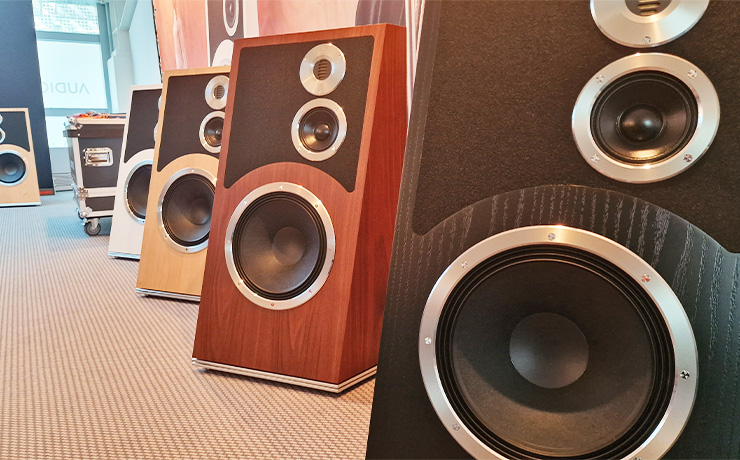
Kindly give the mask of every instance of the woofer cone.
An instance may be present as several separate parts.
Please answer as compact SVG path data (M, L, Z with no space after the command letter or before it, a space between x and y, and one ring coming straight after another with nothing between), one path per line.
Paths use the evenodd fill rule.
M679 174L698 161L711 145L719 125L720 109L717 93L708 77L689 61L668 54L648 53L624 57L604 67L585 85L577 100L573 111L572 124L574 139L581 154L590 166L606 176L619 181L631 183L646 183L664 180Z
M678 437L689 416L695 395L697 356L691 328L682 307L670 288L650 266L620 245L592 233L565 227L526 227L496 235L469 249L450 265L434 287L424 311L420 330L419 353L422 375L430 400L448 431L473 457L523 458L657 458L663 455Z
M659 162L683 150L693 136L698 122L698 107L696 99L690 89L677 78L663 72L643 71L629 74L616 80L604 89L595 102L591 117L591 129L598 147L615 160L638 165Z
M199 130L199 137L201 144L206 151L213 153L220 153L223 133L225 113L221 111L214 111L207 115L201 122Z
M124 202L129 213L137 222L144 223L146 215L149 189L153 160L146 160L137 164L130 172L127 177L124 187Z
M347 122L343 109L335 102L328 99L313 99L300 108L293 120L291 135L295 149L305 158L312 161L322 161L328 159L336 153L342 144L347 132Z
M334 249L334 236L333 227L327 211L316 197L304 188L291 183L275 183L258 188L247 196L234 211L227 228L226 248L226 261L232 279L243 294L251 301L266 308L277 309L293 308L305 302L317 293L326 280L333 261Z
M17 152L13 150L2 150L0 153L0 184L6 186L13 186L17 185L23 181L27 175L28 170L25 159Z
M174 248L182 252L194 252L204 249L208 243L215 186L215 178L208 172L193 168L180 171L171 177L161 193L158 208L158 218L161 230L166 241Z

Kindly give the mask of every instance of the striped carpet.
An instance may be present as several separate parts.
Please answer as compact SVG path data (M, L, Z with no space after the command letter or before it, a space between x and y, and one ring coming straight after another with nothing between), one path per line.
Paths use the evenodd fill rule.
M94 238L86 235L76 214L71 193L42 198L42 207L0 208L0 459L195 459L302 458L363 458L375 381L366 382L338 396L248 378L195 369L190 363L197 313L197 304L139 297L134 292L138 262L108 259L107 250L110 219L102 220L103 232Z

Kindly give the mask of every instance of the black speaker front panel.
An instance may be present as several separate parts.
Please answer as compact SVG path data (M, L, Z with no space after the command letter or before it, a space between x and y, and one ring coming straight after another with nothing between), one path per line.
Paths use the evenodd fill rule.
M740 36L734 25L740 20L740 3L715 0L695 28L676 41L651 51L675 54L693 62L710 77L719 95L722 113L716 140L698 163L669 181L634 186L607 179L587 165L576 148L571 131L571 113L581 88L605 65L637 51L615 44L599 32L591 18L588 1L528 2L428 2L426 6L414 99L407 146L368 446L367 458L471 458L441 423L424 388L419 365L419 331L421 317L431 290L449 264L470 247L494 234L531 225L564 225L600 234L633 251L658 271L681 301L694 331L699 360L697 399L685 430L666 458L740 458L740 336L737 321L740 256L730 252L739 249L737 158L740 111L732 75L740 64L736 49Z
M137 153L146 149L153 149L155 145L154 129L158 121L159 112L158 103L161 93L161 89L152 89L148 90L137 90L132 93L131 107L128 116L128 129L126 143L126 148L123 157L124 163Z
M247 47L241 50L229 142L229 153L227 161L224 186L229 188L242 177L261 166L282 162L295 162L310 165L324 171L338 181L348 191L354 191L363 130L363 126L373 52L374 38L370 36L330 40L344 53L346 60L346 73L343 80L334 91L322 97L336 102L344 111L347 122L347 134L336 154L323 161L309 161L299 154L291 141L291 125L296 114L303 105L318 97L306 92L299 77L299 68L306 53L314 47L327 41L317 41L257 47Z
M21 111L17 111L8 112L0 111L0 115L2 119L0 126L5 135L4 140L0 144L0 148L4 145L14 145L30 152L30 146L29 142L27 121L25 112Z
M199 131L202 120L209 114L215 110L209 106L205 98L205 91L209 82L217 75L224 75L228 77L228 73L210 73L204 74L171 76L168 80L166 97L162 98L163 121L160 127L161 137L157 160L157 171L162 171L163 168L176 159L186 154L199 153L212 156L218 159L219 154L206 151L199 140Z
M670 285L683 305L692 325L699 353L698 392L692 415L681 437L665 458L738 458L740 452L740 359L740 337L737 322L737 293L740 286L740 257L728 252L701 230L674 214L642 200L616 192L579 186L541 186L498 195L481 201L458 212L423 236L410 229L411 208L406 198L401 201L386 308L367 454L368 458L471 458L446 431L430 403L420 373L418 350L420 319L429 294L443 272L462 252L491 235L526 226L560 224L597 233L627 247L653 266Z
M429 14L424 18L439 22L438 34L424 33L420 49L419 74L431 74L422 87L429 109L410 123L423 124L425 132L413 220L414 231L423 235L447 217L467 205L496 194L544 184L579 184L619 191L659 205L692 222L731 251L740 252L740 181L736 180L740 165L740 85L736 76L740 71L740 2L730 1L711 1L703 17L684 36L664 46L642 51L665 53L687 59L708 75L718 94L721 108L719 130L709 150L689 169L671 179L650 184L627 184L610 179L593 170L580 155L573 138L570 117L581 89L603 66L639 51L616 44L600 32L592 18L587 0L525 2L496 0L484 2L453 1L429 3L439 10L436 18Z

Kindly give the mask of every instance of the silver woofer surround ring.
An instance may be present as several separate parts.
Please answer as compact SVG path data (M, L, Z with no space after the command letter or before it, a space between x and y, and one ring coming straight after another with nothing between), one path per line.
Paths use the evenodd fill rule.
M444 391L438 369L436 350L437 327L441 314L450 294L468 272L494 255L511 249L533 245L561 245L594 254L610 262L636 280L657 305L671 337L675 370L673 392L666 410L656 429L639 448L627 455L625 459L662 457L674 443L682 431L690 415L696 395L698 358L693 332L682 305L669 286L653 268L638 256L626 248L604 237L588 231L562 226L534 226L515 229L490 237L473 246L459 256L444 272L437 281L429 296L422 315L418 341L419 362L424 385L431 403L440 419L452 437L469 453L475 458L507 458L489 447L472 432L454 410ZM689 378L682 378L682 372L686 372Z
M4 145L0 147L0 155L8 154L16 156L24 163L25 170L22 176L18 179L12 182L5 182L0 180L0 186L10 187L14 187L19 185L25 181L28 176L29 172L29 164L26 158L27 152L15 146L11 145Z
M720 115L720 106L717 94L709 78L697 67L690 62L672 55L657 53L642 54L638 53L620 59L606 66L593 76L584 87L578 97L572 114L572 130L577 147L587 163L602 174L618 181L632 183L645 183L661 181L677 175L695 163L706 151L714 139L719 125ZM658 162L639 165L626 163L615 160L600 149L594 139L591 127L591 119L594 106L602 91L619 78L639 71L656 71L665 73L674 77L686 85L696 99L698 111L697 124L694 134L684 148L668 158Z
M207 142L205 130L207 123L211 120L215 118L220 118L225 121L225 113L222 111L215 111L205 116L200 125L199 130L199 136L200 142L203 148L208 152L216 154L220 153L221 149L221 145L216 146L212 146Z
M194 246L184 246L173 240L167 231L163 219L163 203L166 195L169 189L174 182L181 177L190 174L196 174L204 177L212 184L215 191L216 177L208 171L200 168L185 168L173 174L163 187L158 199L157 208L157 226L163 238L168 245L179 252L188 253L195 253L208 247L208 240Z
M128 196L129 186L130 181L135 172L139 170L142 167L148 165L153 166L153 159L146 159L148 160L143 160L136 164L129 172L124 183L123 198L124 206L132 219L137 222L143 224L145 223L145 219L137 216L131 208L129 204ZM148 149L153 156L154 151L153 149Z
M346 136L347 130L347 120L344 112L341 106L332 100L324 98L318 98L308 102L301 107L296 114L292 122L291 129L291 137L295 148L301 156L311 161L323 161L333 156L338 150L342 144ZM300 135L300 127L301 121L306 114L311 110L320 107L325 107L332 111L336 117L338 125L337 128L337 136L333 144L325 150L318 152L308 149L301 140Z
M625 0L591 0L590 5L592 16L596 24L603 34L617 43L631 47L644 48L658 46L671 41L681 36L691 29L701 18L709 4L709 0L672 0L665 9L655 14L643 16L633 13L627 6Z
M333 265L335 250L335 234L330 215L324 205L313 193L301 186L293 183L283 182L276 182L259 187L248 194L235 209L231 216L226 230L225 247L225 261L232 280L241 293L249 300L259 306L273 310L287 310L301 305L313 297L322 287L326 281ZM273 300L265 298L252 291L244 282L237 270L234 259L233 242L235 228L241 216L251 203L263 196L275 192L285 192L294 194L309 202L317 212L325 229L326 237L326 254L319 274L313 283L297 296L287 300Z
M330 43L325 43L313 47L305 56L301 63L299 71L299 77L304 88L310 93L316 96L323 96L334 91L344 78L346 70L346 59L342 51L336 46ZM315 65L323 61L328 61L332 67L329 74L325 79L320 79L315 75L314 70Z
M217 75L210 80L205 89L204 97L210 107L215 110L220 110L224 108L227 100L229 83L229 78L224 75ZM219 95L220 89L218 88L223 88L223 93Z

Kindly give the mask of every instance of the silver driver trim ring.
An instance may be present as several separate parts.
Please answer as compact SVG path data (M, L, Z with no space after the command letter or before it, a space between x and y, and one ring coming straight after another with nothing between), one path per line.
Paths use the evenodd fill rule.
M291 137L295 148L301 156L310 161L323 161L333 156L341 146L346 136L347 130L347 122L345 114L341 106L332 100L324 98L310 100L299 109L294 118L291 127ZM325 150L320 152L316 152L309 149L304 145L300 138L300 122L304 115L311 110L318 107L330 108L337 118L338 124L338 131L337 136L333 144Z
M221 144L217 147L212 146L206 141L205 134L205 128L207 123L212 119L220 117L225 121L225 113L222 111L214 111L205 116L200 125L199 132L199 136L200 142L203 148L207 151L211 153L218 154L221 152Z
M308 190L297 184L286 182L276 182L259 187L248 194L238 205L233 212L227 227L224 247L226 264L232 280L241 293L250 301L259 306L273 310L285 310L297 307L306 302L319 292L327 279L333 265L335 253L335 234L330 215L321 200ZM244 282L238 272L234 261L233 242L235 228L242 214L253 201L272 192L286 192L299 196L313 205L319 216L326 233L326 253L321 270L316 280L299 295L287 300L275 300L267 299L252 291Z
M193 246L183 246L173 240L168 233L164 225L162 211L163 201L167 192L173 183L182 176L189 174L197 174L203 176L211 182L215 191L216 180L215 176L208 171L200 168L184 168L174 173L165 184L160 193L157 206L157 226L161 235L166 243L172 248L183 253L195 253L207 248L208 244L210 238L200 244Z
M9 145L3 145L0 150L0 155L5 154L12 154L17 156L23 161L25 168L24 174L18 180L11 183L0 181L0 186L9 187L13 187L18 186L24 182L28 176L29 172L29 163L26 158L29 153L22 149L13 145L7 144Z
M591 0L590 7L592 16L597 26L603 34L615 42L626 46L638 48L647 48L662 45L682 36L687 32L700 20L709 4L709 0L672 0L668 7L659 13L648 16L639 16L628 9L625 0Z
M205 89L204 96L206 101L211 108L215 110L222 110L226 105L229 87L229 78L224 75L217 75L209 81ZM222 98L216 98L214 92L215 88L221 85L224 89L224 93Z
M638 281L659 308L670 333L673 345L675 369L674 390L665 413L657 428L643 444L624 458L631 460L635 458L661 458L675 442L684 428L693 407L697 388L698 355L692 329L682 305L670 287L655 269L628 249L602 236L584 230L555 225L523 227L498 234L481 241L464 252L448 267L436 282L429 296L422 315L418 341L419 363L425 389L438 416L452 437L475 458L506 459L502 455L491 449L474 435L456 414L445 395L439 375L435 349L436 331L440 316L449 295L464 276L475 267L492 256L510 249L530 245L557 245L580 249L599 256L609 261ZM689 378L685 379L681 377L682 370L688 372ZM649 276L649 282L641 282L644 275Z
M240 4L242 0L235 0L234 2L236 6L235 16L234 23L233 27L229 27L227 18L226 13L226 4L227 0L223 0L222 5L222 15L224 23L225 30L229 36L233 36L236 32L239 23L240 15Z
M588 164L602 174L618 181L630 183L647 183L665 180L682 172L698 161L711 145L718 129L720 117L720 106L718 96L709 78L696 66L684 59L671 55L659 53L638 53L620 59L608 65L595 74L584 87L578 97L572 115L572 131L577 146L581 154ZM697 125L693 136L685 147L673 155L659 162L640 165L624 163L612 158L600 149L593 137L591 129L591 114L595 103L602 91L618 78L636 72L649 70L664 72L678 79L688 87L696 99L698 110Z
M130 180L134 173L142 167L148 165L153 165L153 159L147 159L141 161L134 166L129 172L126 178L124 183L123 194L123 198L124 206L129 215L134 221L144 225L145 219L139 218L133 211L129 205L128 194L129 184ZM154 152L154 149L147 149L137 153L138 154L144 152L149 152L147 153L142 153L146 156L153 156Z
M346 59L342 51L336 46L330 43L324 43L314 47L306 54L301 63L299 71L299 77L304 88L311 94L317 96L324 96L335 90L342 81L345 75L346 69ZM329 76L323 80L319 80L314 74L314 66L320 61L325 59L331 63L331 71Z

